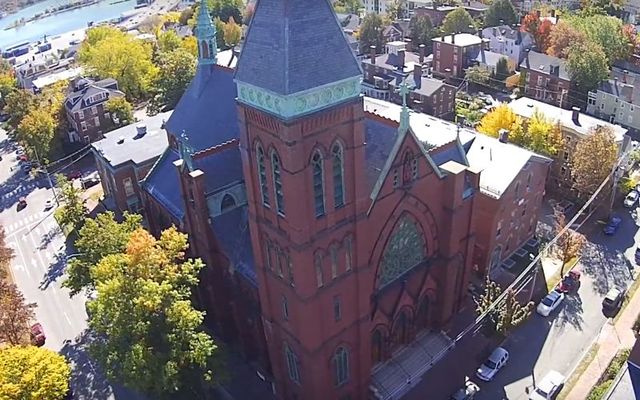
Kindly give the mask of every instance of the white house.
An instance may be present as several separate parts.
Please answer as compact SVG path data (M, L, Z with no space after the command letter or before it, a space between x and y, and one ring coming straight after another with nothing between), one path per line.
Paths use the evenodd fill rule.
M534 44L533 36L527 32L523 32L507 25L501 25L503 26L489 27L482 29L482 38L489 40L489 50L495 53L501 54L507 57L513 61L518 66L525 56L526 50L531 49Z

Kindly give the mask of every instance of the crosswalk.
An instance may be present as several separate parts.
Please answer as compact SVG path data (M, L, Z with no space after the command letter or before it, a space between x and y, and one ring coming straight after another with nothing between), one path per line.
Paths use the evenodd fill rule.
M14 197L24 192L30 192L37 188L38 186L37 184L33 183L28 183L30 184L25 184L17 186L16 188L8 192L4 193L1 197L4 199L6 199Z
M57 228L58 226L54 218L49 218L42 220L49 215L52 211L43 211L25 217L19 220L14 220L4 225L5 233L10 234L25 227L32 227L32 231L37 234L45 234Z

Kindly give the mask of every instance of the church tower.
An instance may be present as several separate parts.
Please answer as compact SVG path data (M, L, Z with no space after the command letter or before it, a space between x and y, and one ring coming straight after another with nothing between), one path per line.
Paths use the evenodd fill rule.
M195 28L195 35L198 42L198 61L199 65L212 65L217 63L217 53L216 30L210 16L208 7L207 0L201 0Z
M357 222L366 212L368 194L365 184L363 101L360 95L361 68L345 38L329 0L258 0L235 75L241 140L241 150L249 207L251 236L258 280L263 322L278 398L314 400L339 399L365 399L370 375L369 345L360 340L363 328L361 321L368 321L369 292L364 291L360 268L355 257L355 232Z

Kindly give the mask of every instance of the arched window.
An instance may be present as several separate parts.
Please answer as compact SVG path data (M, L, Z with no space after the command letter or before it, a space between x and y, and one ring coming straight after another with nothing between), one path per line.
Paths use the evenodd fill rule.
M234 198L231 194L228 193L223 196L221 203L221 213L223 213L235 207L236 206L236 202Z
M527 191L530 191L531 189L532 174L530 173L529 172L527 179L527 188L526 186Z
M338 272L338 250L336 245L332 245L330 248L331 266L331 271L332 279L336 279Z
M348 351L343 347L339 347L336 351L334 355L335 371L335 382L336 386L342 385L348 381L349 377L349 372Z
M419 161L417 157L414 157L412 161L412 167L411 174L412 180L416 180L418 178L419 170Z
M257 157L258 175L262 200L264 206L269 207L270 205L268 191L267 179L267 175L265 165L265 156L262 147L258 144L256 153Z
M393 329L392 339L393 343L393 346L397 346L405 344L408 342L409 328L409 319L405 310L400 314Z
M332 148L333 164L333 174L334 196L334 207L338 208L343 206L345 201L344 186L344 176L343 153L342 147L339 143L335 143Z
M276 208L278 213L284 216L285 214L285 208L283 188L281 172L281 163L278 155L275 151L271 153L271 155L273 182L275 194L275 198Z
M323 163L322 156L319 152L315 152L312 158L313 187L314 199L315 213L316 217L322 216L325 212L324 197L324 184Z
M345 266L346 271L350 271L352 267L352 238L353 237L349 236L345 239L344 243L345 249L345 262L346 268Z
M429 299L426 295L421 301L418 308L415 324L418 330L418 331L422 331L428 327L429 319Z
M287 299L283 294L282 299L282 308L283 318L284 320L288 320L289 318L289 314L288 303Z
M323 281L322 260L322 255L318 253L318 254L315 255L315 262L314 260L316 274L317 286L318 288L323 286Z
M289 376L292 381L300 385L300 371L299 360L297 356L289 346L286 342L284 346L285 348L285 355Z
M372 358L372 363L375 365L383 360L384 348L384 337L380 329L377 329L373 332L371 344L372 348L371 350Z
M412 177L412 163L411 161L413 157L412 157L411 153L407 151L405 154L403 164L403 184L407 184L411 181Z
M209 41L208 44L208 51L210 55L211 55L215 53L215 49L214 49L211 41Z
M206 42L206 41L202 40L200 45L201 51L201 58L205 59L210 57L209 56L210 52L209 51L209 47Z
M405 215L400 220L392 233L384 251L379 274L379 285L383 286L393 281L415 266L426 258L426 247L425 240L416 222L409 216Z

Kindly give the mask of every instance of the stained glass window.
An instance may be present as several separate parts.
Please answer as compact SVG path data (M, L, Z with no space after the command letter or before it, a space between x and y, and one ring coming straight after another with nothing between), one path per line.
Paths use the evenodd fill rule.
M292 350L289 345L285 343L285 354L289 375L290 379L294 382L300 384L300 375L299 366L300 368L299 360L296 354Z
M281 173L281 166L279 156L274 151L271 155L272 167L272 172L274 184L275 197L276 203L276 207L279 214L284 215L285 213L284 197L282 180Z
M313 156L312 160L313 182L315 213L316 217L324 215L325 211L324 204L324 189L323 162L322 157L320 153L316 152Z
M343 206L345 201L344 196L344 188L343 165L343 153L342 148L338 142L332 147L333 163L333 173L334 195L334 207L338 208Z
M335 371L336 375L335 377L336 381L336 385L339 386L347 382L349 376L348 355L348 351L343 347L339 347L336 351L334 356L335 366Z
M426 258L426 247L424 238L420 230L413 219L408 216L403 216L395 228L387 245L384 252L380 269L380 286L383 286L393 281Z
M265 165L265 156L262 147L258 146L257 149L257 154L258 174L263 205L267 207L270 206L268 193L267 178L266 170Z

